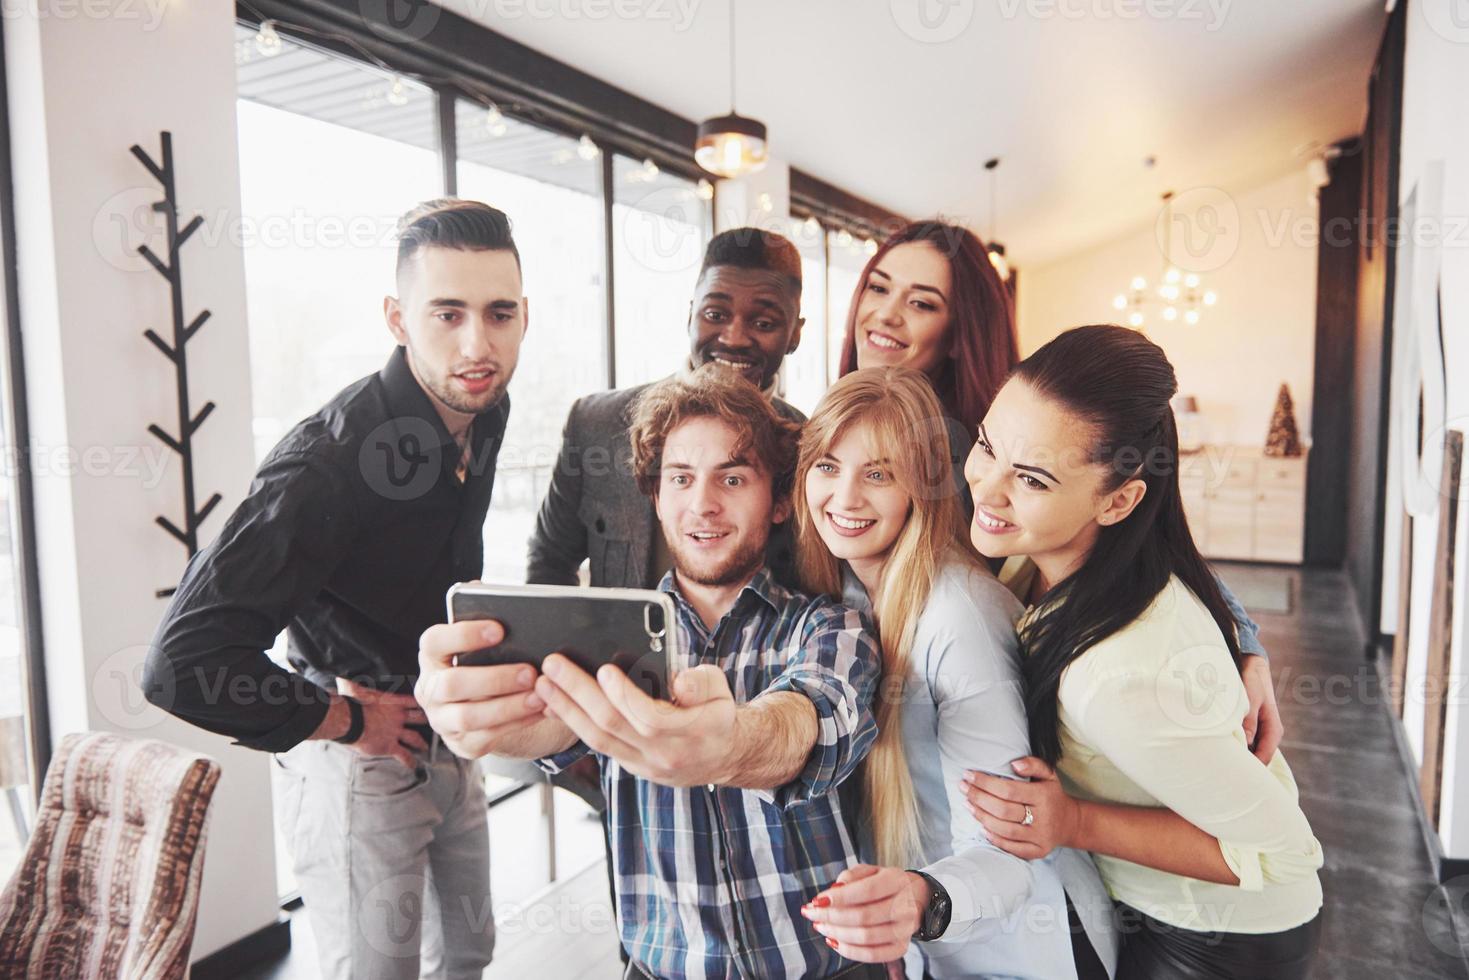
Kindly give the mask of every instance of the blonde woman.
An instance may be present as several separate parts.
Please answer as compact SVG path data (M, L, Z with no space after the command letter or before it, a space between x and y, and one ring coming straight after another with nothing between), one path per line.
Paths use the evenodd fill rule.
M802 912L843 957L868 962L908 961L909 974L939 978L981 976L1089 980L1110 975L1117 956L1108 900L1092 862L1085 854L1063 849L1032 863L993 847L965 804L960 785L967 769L1014 777L1011 762L1030 754L1014 623L1022 606L979 562L967 545L963 513L949 487L951 464L942 408L925 376L910 368L870 368L849 374L829 389L803 433L795 490L798 562L805 591L835 595L872 614L880 636L883 676L876 708L880 735L864 767L859 850L865 863L852 867Z

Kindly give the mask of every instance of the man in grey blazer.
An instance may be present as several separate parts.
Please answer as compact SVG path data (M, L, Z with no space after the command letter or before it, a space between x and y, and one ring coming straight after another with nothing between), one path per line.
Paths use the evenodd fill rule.
M529 544L528 581L532 583L576 585L581 562L589 559L591 586L653 588L671 563L650 500L639 491L633 476L628 430L633 404L649 384L585 396L572 405L563 435L563 444ZM805 416L772 393L783 358L796 349L800 339L801 260L795 246L781 235L746 227L719 233L709 243L702 263L687 326L691 367L716 362L738 371L769 395L776 410L785 417L803 423ZM784 579L793 567L791 537L782 525L782 533L771 535L770 564Z

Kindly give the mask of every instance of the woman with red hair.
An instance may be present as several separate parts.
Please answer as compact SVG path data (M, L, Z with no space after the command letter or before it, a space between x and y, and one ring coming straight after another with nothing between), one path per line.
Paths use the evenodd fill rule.
M957 492L963 497L967 512L972 510L961 468L991 401L1019 359L1012 298L990 262L984 243L968 229L936 219L908 224L884 241L864 268L851 304L840 364L841 376L866 367L904 366L926 374L946 412Z

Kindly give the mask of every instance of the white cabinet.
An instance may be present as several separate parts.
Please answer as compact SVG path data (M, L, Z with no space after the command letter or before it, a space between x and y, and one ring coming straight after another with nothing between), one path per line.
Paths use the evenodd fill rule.
M1256 448L1232 446L1212 446L1181 458L1180 485L1185 510L1196 545L1206 557L1253 561L1299 563L1303 556L1306 457L1269 457Z

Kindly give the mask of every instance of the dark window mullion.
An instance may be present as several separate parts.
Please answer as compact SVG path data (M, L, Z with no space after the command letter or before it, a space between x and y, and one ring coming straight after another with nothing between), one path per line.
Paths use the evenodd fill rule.
M604 147L600 157L602 164L601 184L603 199L604 260L605 292L605 348L607 387L614 390L617 386L616 367L615 302L614 263L614 231L613 224L614 186L613 153L610 148Z
M26 675L25 709L30 745L32 799L39 801L40 786L52 755L44 655L32 474L26 385L18 292L18 274L6 67L4 61L4 18L0 18L0 305L0 316L4 316L4 343L0 345L0 359L7 399L3 407L4 439L14 450L15 471L13 480L12 541L23 647L22 654Z
M456 97L451 89L441 88L437 90L439 150L442 169L442 176L445 196L456 197L458 192L457 175L457 134Z

